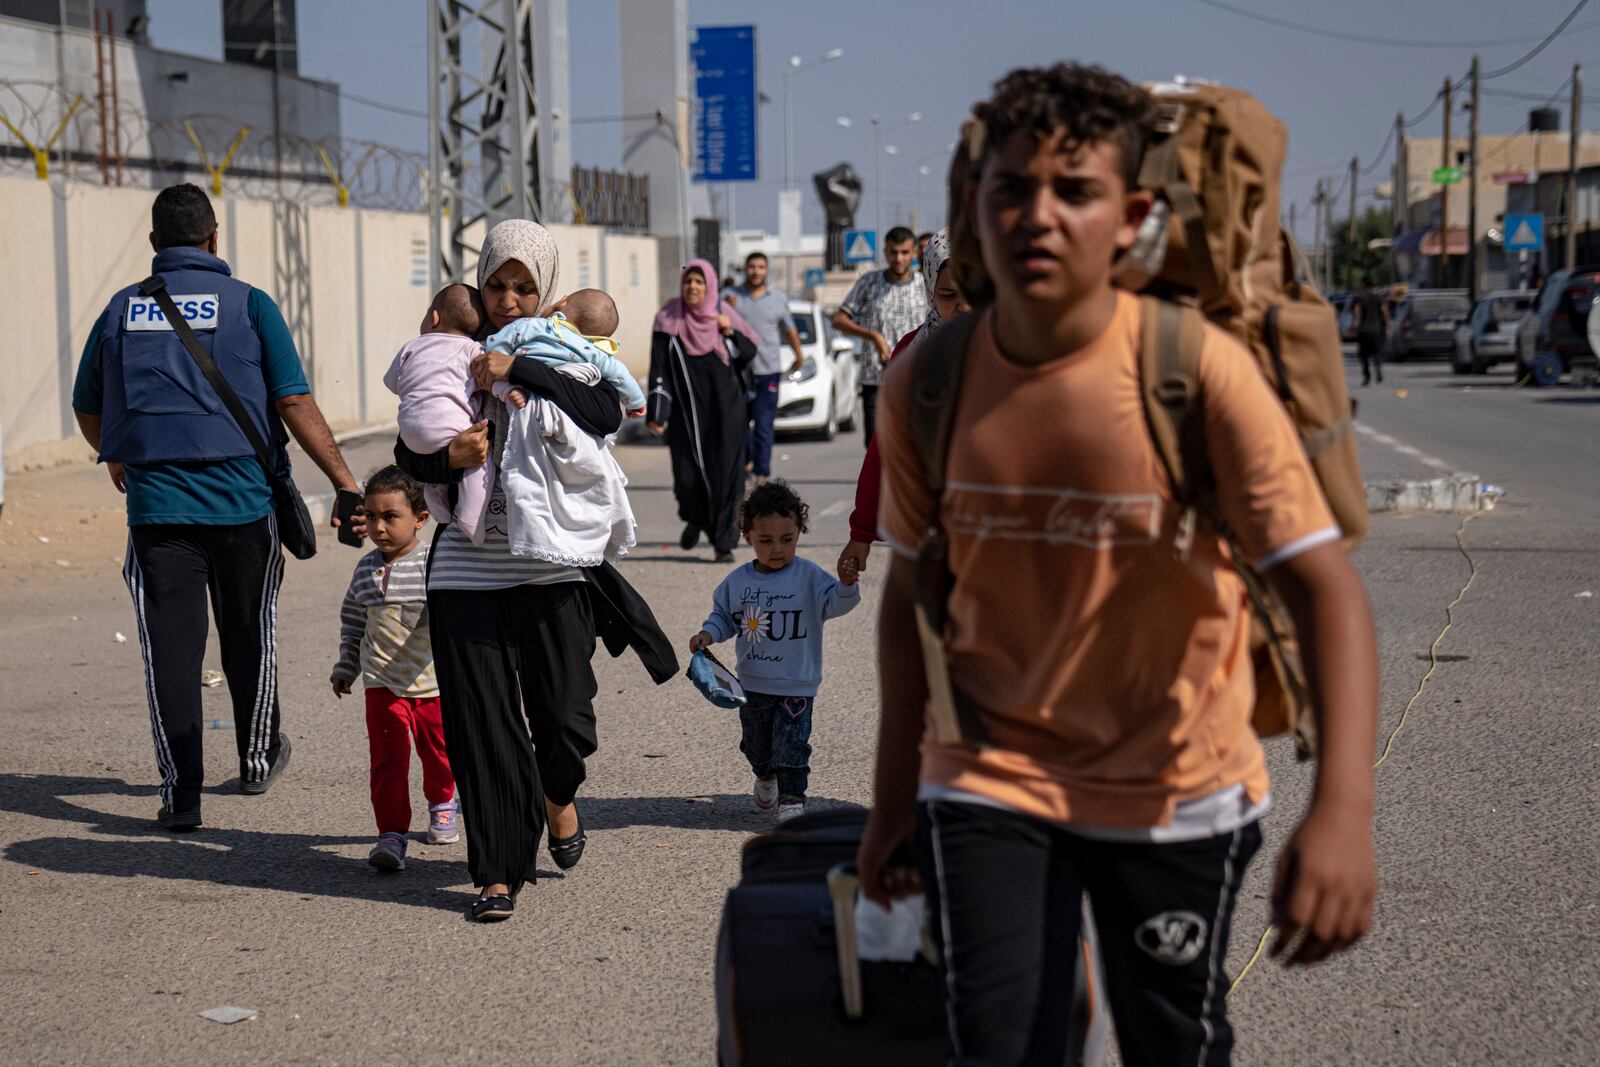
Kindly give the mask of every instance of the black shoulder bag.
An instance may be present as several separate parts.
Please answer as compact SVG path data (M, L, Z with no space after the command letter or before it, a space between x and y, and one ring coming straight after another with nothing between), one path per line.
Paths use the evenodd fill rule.
M278 535L282 543L296 559L310 559L317 551L316 530L302 496L288 475L279 473L273 464L271 452L235 393L174 303L163 279L158 275L152 275L139 285L140 294L155 299L165 318L215 391L253 449L272 490Z

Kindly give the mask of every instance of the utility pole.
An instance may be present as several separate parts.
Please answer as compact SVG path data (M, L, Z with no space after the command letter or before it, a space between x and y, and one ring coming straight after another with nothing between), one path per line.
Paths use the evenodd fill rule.
M1347 254L1349 258L1347 281L1354 287L1359 285L1359 279L1355 278L1356 268L1360 261L1361 257L1356 246L1357 238L1357 209L1358 199L1357 184L1359 177L1359 157L1353 156L1350 164L1349 179L1350 190L1349 199L1349 216L1347 222Z
M1440 250L1438 287L1443 288L1448 285L1449 251L1449 183L1441 183L1440 188L1441 213L1440 218ZM1441 151L1441 168L1450 168L1452 154L1451 127L1453 104L1453 85L1447 77L1443 84L1443 137Z
M1313 199L1314 213L1314 247L1317 257L1316 283L1325 290L1325 283L1322 276L1325 272L1326 253L1324 242L1323 215L1322 206L1324 202L1324 182L1319 177Z
M1581 64L1574 64L1572 78L1571 112L1569 126L1569 156L1566 186L1566 220L1564 265L1570 268L1577 266L1576 251L1578 193L1579 189L1579 149L1581 133L1580 109L1582 100Z
M1405 122L1403 113L1397 113L1395 125L1396 150L1393 193L1394 215L1393 236L1397 238L1405 231L1408 225L1409 206L1408 202L1409 188L1409 164L1405 130Z
M1479 253L1478 203L1479 161L1479 131L1481 68L1479 57L1475 54L1471 69L1471 107L1469 135L1468 238L1468 293L1470 306L1476 307L1479 285L1480 260Z

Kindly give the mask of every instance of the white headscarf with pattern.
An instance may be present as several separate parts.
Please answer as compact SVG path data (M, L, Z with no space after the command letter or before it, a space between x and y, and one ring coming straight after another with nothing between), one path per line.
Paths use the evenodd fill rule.
M937 329L943 322L934 300L934 294L940 273L950 258L950 245L947 229L941 229L932 236L922 258L921 270L929 309L927 317L924 322L922 332L928 333Z
M559 273L559 255L553 237L544 227L530 220L508 219L494 226L487 234L479 258L477 274L479 290L507 260L516 260L529 269L538 290L540 301L539 315L545 315L556 302Z

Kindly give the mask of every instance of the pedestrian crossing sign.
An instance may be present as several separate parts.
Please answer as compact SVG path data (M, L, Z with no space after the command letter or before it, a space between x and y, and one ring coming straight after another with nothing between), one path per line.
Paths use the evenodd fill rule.
M855 230L846 232L844 236L844 259L847 264L867 263L874 262L877 258L877 231Z
M1544 245L1544 218L1542 213L1529 213L1527 214L1508 214L1505 219L1505 229L1506 237L1503 248L1507 251L1539 251Z

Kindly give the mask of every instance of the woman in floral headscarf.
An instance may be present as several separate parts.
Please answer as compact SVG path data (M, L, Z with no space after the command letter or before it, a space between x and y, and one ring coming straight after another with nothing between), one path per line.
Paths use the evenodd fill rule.
M944 270L951 256L947 230L940 230L931 238L922 258L922 276L928 295L929 313L922 326L900 340L891 354L891 363L924 335L938 329L947 320L970 309L954 278L954 271ZM881 473L879 454L875 438L869 444L857 484L854 510L849 518L850 538L839 559L841 578L846 561L852 561L856 570L865 570L871 544L877 537L877 520Z
M756 357L756 331L729 305L719 304L716 273L706 260L694 259L683 267L679 296L667 302L656 317L653 329L647 420L652 431L667 438L671 453L674 489L680 517L686 524L679 544L686 551L694 548L703 533L710 539L718 562L729 562L738 539L737 512L745 482L745 448L748 412L741 372Z

